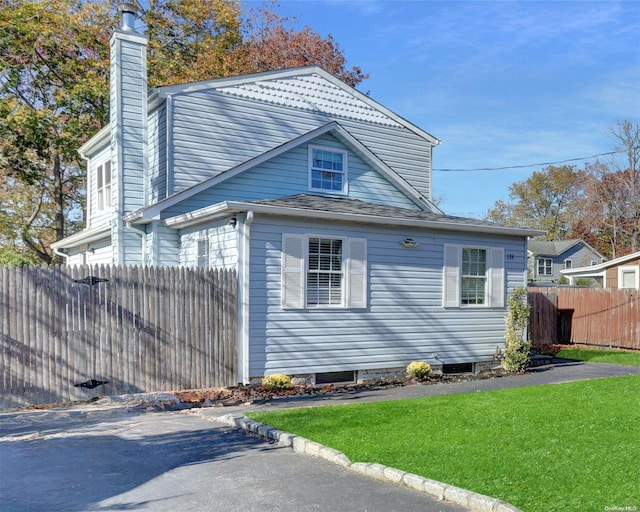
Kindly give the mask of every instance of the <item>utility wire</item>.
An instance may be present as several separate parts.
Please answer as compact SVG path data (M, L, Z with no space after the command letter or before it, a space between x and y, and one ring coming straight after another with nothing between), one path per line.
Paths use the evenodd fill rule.
M489 171L494 171L525 168L554 165L569 162L586 160L602 156L606 156L625 152L628 150L624 149L625 150L620 150L602 153L586 157L576 158L563 160L552 162L547 162L524 165L516 165L500 167L486 168L459 169L445 168L432 169L433 171L442 172L466 172ZM638 149L637 147L632 149Z

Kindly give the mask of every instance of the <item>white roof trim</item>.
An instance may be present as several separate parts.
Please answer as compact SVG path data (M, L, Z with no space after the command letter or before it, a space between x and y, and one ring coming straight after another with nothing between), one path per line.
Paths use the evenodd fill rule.
M105 238L106 236L111 234L111 223L91 229L86 229L51 244L51 247L55 249L63 249L75 247Z
M211 206L163 220L165 225L172 228L182 228L229 215L235 213L252 211L256 214L260 214L323 220L365 223L372 224L428 228L442 230L461 231L520 236L538 236L544 232L535 230L503 226L496 226L465 224L457 223L453 221L439 221L416 219L406 219L380 216L298 208L268 205L235 201L226 201Z
M104 145L110 141L110 137L106 136L110 134L110 125L108 124L81 146L77 150L80 155L84 158L89 154L94 152L98 148Z
M332 121L324 125L263 153L232 168L145 208L131 213L124 217L127 222L142 223L157 219L162 211L175 205L191 197L268 161L327 133L334 132L337 137L359 154L382 174L392 182L418 205L428 206L436 213L442 213L439 209L404 180L400 176L377 157L336 121Z
M167 86L154 89L149 96L164 98L171 95L194 92L212 88L219 88L235 86L266 80L288 78L308 74L317 74L346 92L353 95L371 107L381 112L401 125L425 139L434 145L439 145L441 141L435 137L356 89L350 86L318 66L303 67L272 71L234 77L223 78L191 83Z
M601 263L597 265L589 266L577 267L569 269L561 269L560 274L570 275L577 274L587 276L587 273L591 273L595 275L601 275L601 271L605 271L607 269L624 263L634 259L640 258L640 251L639 251L617 258Z

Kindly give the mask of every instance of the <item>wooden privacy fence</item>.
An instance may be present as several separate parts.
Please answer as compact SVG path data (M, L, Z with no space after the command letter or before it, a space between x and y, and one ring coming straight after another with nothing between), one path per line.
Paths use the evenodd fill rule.
M0 331L2 338L0 354L0 408L85 399L97 396L237 385L237 351L236 346L237 320L237 283L235 271L221 271L196 269L100 266L83 265L74 267L0 268Z
M575 343L601 346L640 349L640 303L637 290L625 289L607 289L554 287L552 288L529 288L528 297L531 308L529 329L531 342L540 344L559 343Z

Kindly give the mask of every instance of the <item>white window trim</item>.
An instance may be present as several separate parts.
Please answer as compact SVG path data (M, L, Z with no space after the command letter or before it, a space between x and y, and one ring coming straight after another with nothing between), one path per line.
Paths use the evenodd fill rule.
M479 246L468 244L445 244L443 250L443 285L442 294L443 300L442 305L446 308L475 309L503 308L505 304L505 276L504 249L500 247ZM485 304L462 304L461 300L462 284L462 249L478 249L485 250L487 258L486 271Z
M618 268L618 288L623 289L640 289L640 266L622 266ZM623 273L627 272L633 272L635 279L635 284L634 288L630 288L622 287Z
M564 267L565 269L569 269L573 268L573 264L572 259L569 258L564 260Z
M96 186L95 191L95 213L102 213L111 210L113 198L113 168L110 155L97 161L93 167L93 171L95 176L95 182ZM106 188L104 181L104 166L108 161L110 164L109 183L108 187L109 193L109 201L103 201L102 207L100 207L100 191L104 192ZM99 188L99 175L102 175L103 186Z
M363 309L367 307L367 250L367 240L363 238L357 238L324 234L306 234L283 233L282 237L281 286L281 309L297 309L314 310L337 309ZM342 269L342 299L341 304L329 304L307 305L307 283L309 238L343 240Z
M308 145L308 187L309 191L332 195L338 195L343 196L348 195L348 151L332 147L313 145ZM340 191L323 189L324 188L316 188L312 186L313 155L314 150L324 151L342 154L343 170L341 171L330 171L333 172L337 172L342 174L342 190Z
M553 276L553 259L551 258L543 257L539 257L536 262L537 268L536 266L536 271L538 276ZM540 273L540 264L541 260L545 262L544 267L545 272L544 273ZM546 274L546 268L547 268L546 264L547 260L551 262L550 268L550 272Z
M200 237L195 240L195 268L203 268L208 269L211 265L211 246L210 237ZM206 242L206 252L207 266L200 266L200 261L199 248L201 242Z

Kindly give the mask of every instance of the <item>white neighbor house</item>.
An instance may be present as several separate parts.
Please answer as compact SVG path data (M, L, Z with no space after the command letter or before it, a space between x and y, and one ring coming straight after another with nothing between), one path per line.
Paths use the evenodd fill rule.
M503 347L506 294L527 282L527 238L540 232L445 215L432 202L432 150L439 140L316 66L164 87L147 91L146 38L133 29L133 13L123 12L123 25L111 37L111 70L110 123L78 150L87 161L87 228L53 245L57 253L65 255L68 264L88 263L167 266L200 266L238 269L238 324L239 380L245 383L268 374L283 373L312 380L359 379L404 367L413 360L424 360L445 371L479 368L491 363L496 347Z

